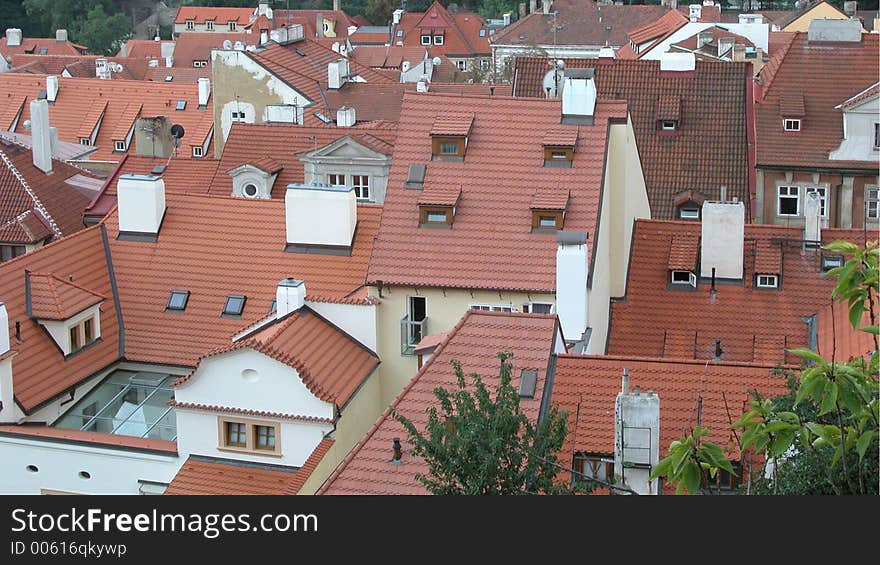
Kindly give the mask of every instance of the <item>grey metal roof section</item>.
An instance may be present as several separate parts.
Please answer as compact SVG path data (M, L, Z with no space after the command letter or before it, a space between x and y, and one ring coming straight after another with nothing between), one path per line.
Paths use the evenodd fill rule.
M404 187L410 189L422 189L426 173L426 164L418 163L414 164L409 164L408 175Z
M152 181L159 180L160 177L152 175L148 175L134 174L127 173L120 175L120 179L136 180L143 181Z
M343 193L352 191L355 188L346 186L332 185L320 183L305 184L297 183L292 183L287 185L287 190L309 190L333 192L339 192Z
M594 77L595 69L591 68L571 68L564 71L565 78L586 79L593 79Z
M85 146L78 143L65 142L59 140L56 148L57 150L52 157L64 161L81 160L98 150L98 147L92 146ZM0 138L7 140L32 150L32 135L6 131L0 131Z
M557 243L563 245L582 245L587 243L588 238L588 234L585 232L559 230L557 232Z
M522 398L534 398L536 389L537 377L537 370L531 369L522 369L519 389L519 396Z
M810 22L808 30L808 42L862 42L862 26L860 21L851 19L847 20L835 20L815 19Z

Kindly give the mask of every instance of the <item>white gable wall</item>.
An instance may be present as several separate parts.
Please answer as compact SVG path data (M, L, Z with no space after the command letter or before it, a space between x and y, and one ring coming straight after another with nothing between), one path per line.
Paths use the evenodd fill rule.
M671 45L687 39L706 29L716 27L722 27L732 33L746 38L767 54L769 47L769 24L748 24L706 23L692 22L686 24L671 35L655 45L651 50L644 54L641 58L647 60L659 60L662 54L668 51Z

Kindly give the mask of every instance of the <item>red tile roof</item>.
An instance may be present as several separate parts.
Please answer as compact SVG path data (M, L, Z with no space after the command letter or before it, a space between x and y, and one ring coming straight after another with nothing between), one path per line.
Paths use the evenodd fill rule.
M863 34L861 42L847 43L834 42L833 48L825 48L822 43L809 42L806 33L797 33L787 52L781 51L776 62L771 61L759 74L763 82L763 98L756 101L757 141L757 162L759 167L803 167L841 169L862 169L877 172L878 161L856 161L828 160L829 153L838 148L843 138L843 118L841 110L834 109L843 98L860 92L877 82L880 77L878 39L877 34ZM789 99L803 97L801 131L783 131L783 120L786 111L802 110L798 107L789 108Z
M0 430L0 435L10 435L26 438L44 438L61 442L82 443L92 444L98 447L106 446L110 448L119 447L156 452L163 452L168 455L177 455L177 443L173 441L105 433L35 425L1 425Z
M719 2L712 6L701 5L700 16L698 22L722 22L722 9L719 0ZM689 8L690 4L682 5L677 8L680 13L685 19L689 21L690 10Z
M544 135L543 140L543 146L551 146L574 147L577 142L578 129L574 127L563 127L559 126L548 130Z
M430 135L453 136L465 136L469 135L473 126L474 114L446 114L437 116L434 120L433 125L430 131Z
M156 82L174 82L178 84L197 84L199 78L211 78L211 67L188 68L176 67L166 67L164 66L150 67L145 75L144 80ZM171 81L167 81L167 77L172 77Z
M212 196L184 195L166 179L166 211L157 243L146 243L116 240L119 220L115 211L105 219L123 311L126 317L125 351L126 359L149 362L194 365L200 356L209 351L229 344L230 337L244 326L265 317L279 280L293 276L305 281L309 293L337 298L348 297L363 286L373 241L378 229L382 208L371 205L358 205L358 225L351 256L334 256L315 254L285 253L285 209L282 200L257 200ZM189 290L191 294L185 312L171 318L164 312L171 289ZM241 294L247 297L242 317L238 319L220 317L224 302L228 294ZM254 230L255 220L261 229Z
M458 203L461 197L461 187L449 186L450 185L442 186L431 183L426 185L421 195L418 200L418 205L454 206Z
M698 399L702 399L701 424L711 431L705 439L716 443L733 458L739 457L739 446L729 425L739 419L753 389L769 396L785 394L787 390L784 378L771 373L773 367L720 362L672 360L631 357L559 355L552 385L552 403L568 413L569 436L559 456L564 463L571 463L573 453L614 454L615 399L621 390L621 377L624 367L629 369L631 387L639 386L643 394L650 390L660 397L660 451L663 458L672 441L688 433L697 422Z
M571 194L570 189L540 189L535 192L530 205L530 209L535 210L566 210Z
M373 68L401 69L403 61L407 61L413 66L426 58L427 51L424 46L418 46L408 47L400 46L370 45L363 45L355 48L352 52L350 58L366 66Z
M12 338L12 347L19 352L14 359L13 388L16 402L28 412L106 367L121 357L117 312L110 281L110 268L107 261L101 226L95 226L51 243L36 251L0 264L0 297L7 307L10 323L20 322L20 340ZM90 346L86 353L73 356L65 360L62 352L44 329L27 315L25 270L37 273L49 273L108 298L101 305L101 340Z
M799 359L784 350L809 346L808 328L803 318L814 315L829 303L835 279L821 275L819 252L801 252L802 229L777 226L745 225L744 284L718 284L716 299L710 298L709 283L701 282L695 291L667 290L669 262L674 238L688 237L699 239L701 231L700 223L637 220L635 229L625 298L612 302L608 354L650 357L669 357L707 360L714 357L715 339L720 339L724 361L770 364L777 363L797 363ZM781 249L782 261L780 289L755 289L756 250L760 243ZM861 230L825 229L822 234L825 242L841 239L857 242L862 241Z
M161 44L174 43L173 41L158 41L146 39L129 39L124 43L124 47L122 47L116 57L125 57L145 59L161 59ZM161 65L164 66L164 60Z
M442 55L449 57L460 57L491 56L491 51L487 31L481 38L479 30L484 29L484 21L478 14L467 12L450 13L439 1L435 0L424 12L407 12L402 15L400 23L395 27L394 42L402 40L397 35L396 30L403 30L402 45L412 47L421 46L421 37L423 32L432 36L443 35L443 45L425 45L431 57Z
M687 38L672 45L673 48L677 47L689 51L695 51L699 53L706 51L711 55L717 56L718 44L718 40L722 38L730 38L734 39L736 45L755 47L754 43L744 36L733 33L721 26L713 26L699 31ZM711 33L712 37L711 41L707 43L698 51L697 46L700 34L706 33Z
M581 45L621 47L627 44L629 33L661 18L672 9L664 6L652 5L599 6L592 0L554 0L551 10L558 13L557 17L536 12L497 32L491 39L493 45L553 45L555 34L556 45ZM553 26L557 25L556 34Z
M875 349L873 336L867 332L853 330L849 317L848 305L844 302L830 304L819 312L817 318L817 352L828 360L845 361L853 357L869 357ZM871 325L869 310L865 311L859 324L859 328Z
M216 349L203 357L208 357L244 348L250 348L296 369L305 386L318 398L338 406L344 406L354 393L379 364L377 356L309 308L304 307L278 322L267 325L252 335Z
M311 476L317 466L334 444L335 440L331 438L324 438L318 445L303 465L293 477L285 488L284 494L295 495L299 493L305 483Z
M566 217L565 229L595 232L609 120L625 118L627 109L623 102L600 101L596 107L595 126L578 126L580 142L571 168L544 168L542 133L560 122L561 104L559 100L408 94L404 98L402 115L392 162L381 229L370 264L368 281L402 285L554 291L556 242L553 234L531 233L530 206L536 188L571 187L572 198ZM462 189L461 199L451 231L418 228L420 191L403 189L410 163L427 163L425 187ZM436 118L452 112L475 115L464 162L431 161L431 133Z
M853 96L852 96L837 106L835 109L839 108L846 109L857 105L863 101L880 93L880 82L878 82Z
M198 24L203 24L208 20L212 20L219 24L225 24L229 21L236 21L240 26L249 23L249 18L255 12L254 8L240 7L189 6L181 6L178 10L174 23L177 24L185 24L187 20L192 20Z
M20 46L8 46L6 37L0 37L0 57L9 58L17 54L58 55L79 55L87 53L87 47L76 44L70 41L62 41L60 42L53 38L33 38L23 37ZM46 52L42 53L45 48Z
M80 286L70 281L65 281L56 275L48 273L30 273L29 277L30 307L30 313L32 318L48 320L65 320L90 307L104 301L107 297Z
M755 264L754 269L756 273L765 274L781 274L782 266L782 250L780 246L774 245L770 240L758 240L755 246Z
M24 244L37 243L52 235L58 236L69 235L84 228L82 213L88 204L90 198L69 181L78 174L94 178L91 174L58 160L52 159L52 173L48 175L34 165L32 152L16 144L0 140L0 241Z
M206 61L211 66L211 49L222 49L225 40L233 42L239 41L248 46L259 44L260 38L259 33L255 34L230 33L182 32L177 39L173 55L173 67L192 68L194 61Z
M662 15L656 20L629 32L629 39L637 45L640 45L651 40L656 39L663 38L682 27L689 21L687 17L676 11L670 10Z
M695 73L661 73L659 61L637 60L565 59L566 69L581 68L594 68L599 99L622 99L628 102L653 219L674 219L673 196L685 189L697 190L716 199L720 198L720 185L726 185L728 198L737 197L740 201L748 202L750 197L749 182L748 132L747 107L752 85L752 71L749 63L727 63L720 65L710 62L697 61ZM542 82L548 70L547 59L543 57L517 57L514 78L514 96L544 98ZM671 107L676 97L679 101L679 123L675 136L658 135L657 118ZM641 6L621 6L627 8L637 8Z
M219 460L190 455L166 489L164 494L169 495L278 495L283 493L286 486L297 473L297 469L274 466L264 466L229 460Z
M283 198L288 184L305 182L304 166L297 155L305 151L310 151L331 143L344 136L349 135L359 142L369 145L375 141L385 147L381 150L390 153L389 144L393 144L396 136L396 124L390 123L374 124L358 124L349 128L339 128L335 126L295 127L277 124L246 124L238 123L233 125L227 139L217 173L210 185L210 193L217 195L232 195L232 178L225 172L256 159L270 159L283 166L274 183L272 193L273 198Z
M320 13L322 18L334 22L335 37L325 38L332 41L340 41L348 36L348 28L353 25L357 25L347 13L341 10L336 11L329 9L324 10L314 9L273 9L273 15L276 25L286 25L288 21L292 24L299 24L303 26L304 37L313 38L317 37L317 17Z
M673 235L671 239L667 268L670 270L680 270L693 271L697 263L697 259L699 251L699 238L691 234L685 235Z
M392 410L410 419L420 429L427 423L427 409L438 404L433 392L436 387L456 388L456 377L450 362L454 359L459 361L465 374L478 373L491 391L498 386L499 363L497 353L504 351L513 353L513 385L517 386L522 369L534 369L539 371L534 399L521 399L520 407L531 420L536 420L542 400L550 353L558 331L555 316L468 311L437 349L429 360L322 486L317 494L382 494L387 495L426 494L426 490L415 478L416 473L427 473L427 466L422 459L412 456L406 440L407 432L390 414ZM392 441L397 436L404 446L402 464L391 464Z
M192 144L202 144L213 128L212 98L206 108L198 108L198 85L121 80L98 80L91 78L71 78L59 77L59 91L55 103L49 106L50 124L57 128L60 140L78 143L83 132L91 133L90 127L97 124L100 107L106 107L94 145L98 147L97 151L89 156L91 160L117 162L123 153L116 153L112 137L121 123L131 117L125 112L131 102L142 102L141 117L166 116L185 128L187 140ZM1 73L0 78L0 100L25 95L31 100L47 87L45 78L27 74ZM28 104L25 104L16 131L24 133L24 122L30 118ZM181 111L176 110L176 103L182 100L187 102L185 109ZM182 151L179 158L190 158L189 151Z
M96 77L96 59L102 59L122 66L122 71L110 73L112 79L143 80L149 68L147 61L141 58L115 57L108 57L92 55L45 55L19 54L13 56L11 64L13 72L21 73L25 72L35 74L60 75L65 71L72 77Z

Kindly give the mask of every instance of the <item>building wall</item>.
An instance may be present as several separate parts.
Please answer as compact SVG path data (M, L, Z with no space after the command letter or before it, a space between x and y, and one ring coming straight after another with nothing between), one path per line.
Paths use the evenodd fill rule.
M41 489L86 494L139 494L139 480L169 484L184 460L173 454L164 455L116 448L76 445L59 441L45 441L26 438L0 437L0 494L41 494ZM37 466L38 472L27 471L29 465ZM89 473L90 478L86 479L79 476L82 471Z
M355 305L308 301L307 305L330 322L375 353L378 347L377 326L377 305Z
M686 24L664 39L641 58L648 60L659 60L662 54L668 51L670 46L694 36L704 30L715 27L717 24L730 32L748 39L758 48L764 52L769 50L769 24L761 23L742 24L738 23L725 23L721 24L711 23L691 22Z
M815 19L848 19L848 17L827 3L823 2L794 20L781 30L787 32L807 32L811 21Z
M301 107L311 105L312 101L258 64L243 51L227 50L212 50L212 72L214 123L214 149L216 158L220 158L232 123L232 111L245 111L247 123L264 123L267 105L288 104Z
M174 23L174 33L176 37L185 32L218 33L234 33L239 32L245 35L244 24L238 22L236 31L230 31L228 24L228 22L224 22L214 21L214 30L208 30L206 23L194 23L194 28L188 30L185 23Z
M839 147L828 155L830 160L863 161L876 164L880 158L880 150L874 146L874 130L875 124L880 123L880 97L875 97L874 99L849 110L843 112L845 138Z
M350 186L351 175L368 175L370 184L370 202L384 204L385 196L390 168L390 157L381 160L374 159L370 161L362 157L341 158L336 156L326 157L316 157L315 160L304 161L304 178L306 183L328 183L328 174L344 174ZM341 130L340 135L345 134Z

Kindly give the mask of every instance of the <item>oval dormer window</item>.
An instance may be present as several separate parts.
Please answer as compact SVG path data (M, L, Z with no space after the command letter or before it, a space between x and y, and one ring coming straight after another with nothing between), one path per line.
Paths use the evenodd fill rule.
M257 198L259 190L255 184L248 184L244 186L243 191L244 196L250 198Z

